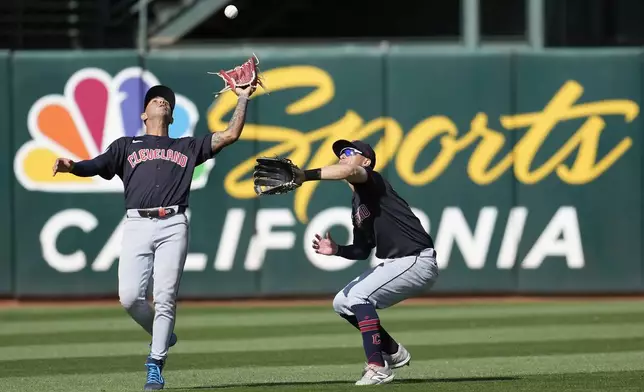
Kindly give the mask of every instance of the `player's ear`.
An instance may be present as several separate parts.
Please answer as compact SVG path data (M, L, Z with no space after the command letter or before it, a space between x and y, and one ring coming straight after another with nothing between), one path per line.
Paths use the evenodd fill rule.
M369 158L365 158L362 163L362 166L370 166L371 164L371 160Z
M145 121L149 118L148 117L146 113L142 113L141 115L141 119L144 121Z

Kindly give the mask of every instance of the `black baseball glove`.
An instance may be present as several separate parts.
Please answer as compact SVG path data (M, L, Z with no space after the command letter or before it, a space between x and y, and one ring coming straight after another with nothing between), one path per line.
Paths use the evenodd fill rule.
M257 163L254 169L253 176L255 193L258 195L271 195L288 193L296 189L301 186L302 170L289 159L278 157L271 158L267 157L256 158Z

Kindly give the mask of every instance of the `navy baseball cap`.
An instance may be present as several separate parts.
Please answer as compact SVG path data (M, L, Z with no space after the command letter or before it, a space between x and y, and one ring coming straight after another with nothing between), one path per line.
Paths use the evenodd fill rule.
M355 149L361 153L365 157L371 160L370 168L374 168L376 164L376 156L374 151L372 147L367 143L357 140L350 141L341 139L335 142L332 147L335 155L339 158L342 151L346 148L351 148Z
M173 90L166 86L162 85L157 85L150 88L147 92L144 99L144 104L143 108L145 109L150 101L156 97L161 97L168 101L172 110L174 110L176 101L175 96Z

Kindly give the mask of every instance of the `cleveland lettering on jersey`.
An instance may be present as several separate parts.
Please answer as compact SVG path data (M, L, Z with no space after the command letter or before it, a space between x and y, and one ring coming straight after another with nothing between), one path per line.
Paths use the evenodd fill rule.
M354 213L353 214L353 221L355 225L359 227L362 226L362 222L371 215L371 214L368 208L365 204L360 204L356 209L355 207L356 212Z
M143 148L139 150L131 153L128 157L128 162L133 169L138 164L145 161L158 159L167 160L179 165L180 166L185 168L188 160L188 157L184 154L178 151L174 151L171 149L147 149Z

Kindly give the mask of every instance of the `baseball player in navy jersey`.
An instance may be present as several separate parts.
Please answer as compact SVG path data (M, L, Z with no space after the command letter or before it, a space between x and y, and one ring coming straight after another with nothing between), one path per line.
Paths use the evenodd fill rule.
M433 241L405 201L397 194L388 181L375 171L376 155L370 145L361 141L338 140L333 145L333 151L339 158L339 164L297 172L298 182L317 180L346 180L353 191L352 205L353 239L352 245L342 246L334 242L328 233L323 237L317 233L311 245L318 254L333 255L355 260L363 260L369 257L372 249L376 247L376 256L385 261L363 273L338 292L333 301L334 310L361 332L367 363L361 379L355 385L372 385L390 382L394 377L392 370L409 364L411 356L404 346L395 341L382 326L376 310L389 307L431 288L439 274Z
M172 138L168 137L168 129L173 120L172 116L175 105L175 94L169 87L158 85L149 89L145 95L141 117L145 126L145 134L137 137L122 137L112 142L104 153L93 159L76 162L66 158L57 158L53 168L54 175L61 172L83 177L98 175L107 180L117 176L123 180L126 214L118 272L120 302L134 320L152 336L149 355L146 361L147 375L145 390L162 390L165 383L162 372L168 353L168 348L176 344L177 338L173 331L175 323L176 298L187 254L189 235L188 221L185 212L188 206L191 183L195 167L212 158L225 147L237 141L244 127L247 105L255 87L234 90L238 97L237 105L226 130L197 137ZM154 309L146 301L146 291L151 275L153 279Z

